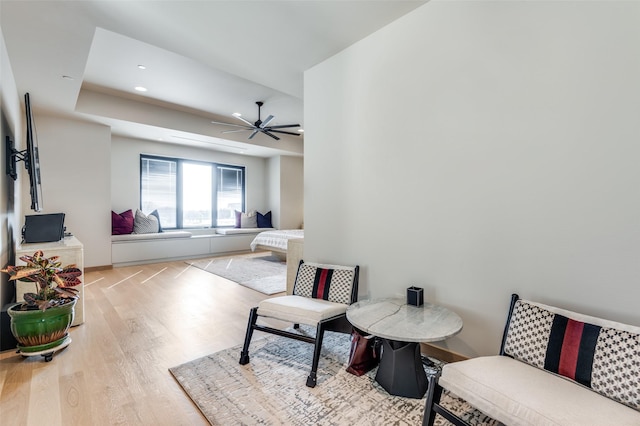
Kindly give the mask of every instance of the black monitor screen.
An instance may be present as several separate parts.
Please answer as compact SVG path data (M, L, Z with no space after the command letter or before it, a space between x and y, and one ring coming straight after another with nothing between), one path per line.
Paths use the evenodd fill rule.
M53 242L61 240L64 236L64 223L65 213L56 213L54 214L32 215L27 215L25 219L24 238L24 243Z

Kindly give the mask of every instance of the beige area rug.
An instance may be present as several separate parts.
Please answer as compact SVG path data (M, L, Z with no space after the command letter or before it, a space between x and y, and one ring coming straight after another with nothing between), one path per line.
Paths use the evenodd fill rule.
M225 278L252 289L268 295L286 291L286 275L287 271L286 262L279 258L270 254L261 256L239 256L220 258L214 258L188 262L189 264L205 271Z
M330 332L326 332L323 345L323 352L318 370L318 382L315 388L306 388L305 383L310 370L313 348L311 344L277 336L254 339L250 347L250 363L244 366L238 364L241 346L234 347L169 369L174 377L212 425L421 425L425 400L391 396L374 381L376 369L359 378L345 371L350 344L348 335ZM473 409L463 401L445 394L442 400L453 412L467 412L466 418L472 424L495 424L492 420ZM450 424L438 416L435 425Z

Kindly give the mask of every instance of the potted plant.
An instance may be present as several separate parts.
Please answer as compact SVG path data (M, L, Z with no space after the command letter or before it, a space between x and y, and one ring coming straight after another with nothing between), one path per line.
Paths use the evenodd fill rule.
M14 305L8 309L8 313L11 318L11 330L18 343L18 350L24 354L53 350L57 347L69 343L68 330L73 320L75 306L78 296L78 290L74 287L81 283L79 277L83 272L74 265L62 266L58 260L60 256L44 257L44 252L40 250L35 252L33 256L25 256L19 257L26 265L8 266L0 271L10 275L9 281L16 280L32 282L36 283L37 293L26 293L24 297L25 301Z

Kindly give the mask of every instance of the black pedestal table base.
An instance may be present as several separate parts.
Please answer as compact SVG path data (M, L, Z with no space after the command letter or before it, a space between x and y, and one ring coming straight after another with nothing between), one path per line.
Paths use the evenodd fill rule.
M383 343L381 361L375 379L390 395L421 399L425 394L428 386L428 382L422 363L419 343L411 342L402 342L386 339L382 339Z

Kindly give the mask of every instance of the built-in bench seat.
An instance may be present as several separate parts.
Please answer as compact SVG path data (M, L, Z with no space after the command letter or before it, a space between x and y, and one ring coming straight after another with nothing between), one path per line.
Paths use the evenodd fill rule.
M220 228L216 229L204 229L185 231L167 231L159 233L112 235L111 242L112 262L113 266L125 266L138 264L212 256L219 254L247 251L250 249L250 243L258 233L271 228Z

